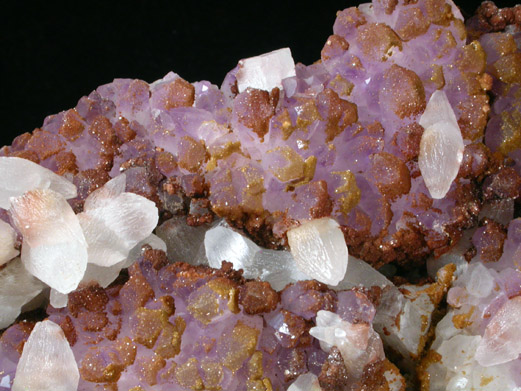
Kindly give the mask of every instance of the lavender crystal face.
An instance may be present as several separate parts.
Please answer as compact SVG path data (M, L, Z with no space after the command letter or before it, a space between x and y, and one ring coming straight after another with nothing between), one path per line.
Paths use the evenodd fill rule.
M40 130L21 136L1 151L1 155L25 157L72 180L78 187L78 198L72 201L74 209L81 212L83 199L95 188L124 171L128 177L127 189L155 201L162 213L187 213L193 226L205 222L217 215L246 231L262 245L275 247L287 244L286 231L314 218L331 217L337 221L353 254L377 266L393 261L404 263L420 260L434 251L438 255L448 250L462 230L473 222L481 204L474 187L482 181L490 162L482 142L488 106L484 51L478 42L468 44L461 15L452 2L427 0L408 5L377 2L340 12L318 62L309 66L298 64L293 68L286 49L244 61L227 75L221 89L205 81L190 84L173 72L151 84L138 80L118 79L81 98L75 108L47 118ZM459 141L455 160L451 142L444 144L438 136L422 143L424 129L422 119L435 90L445 95L451 109L429 120L433 124L450 124ZM441 151L441 158L429 160L429 170L418 164L422 144L425 151ZM435 194L425 185L440 182L439 172L449 172L442 189ZM480 164L469 164L468 159L480 160Z
M182 264L167 265L166 255L161 251L148 249L140 261L129 269L130 279L123 285L117 285L105 290L96 286L86 287L70 295L67 309L48 308L49 320L61 326L74 355L80 375L78 390L111 389L158 390L175 388L181 390L204 389L250 390L284 390L301 375L309 373L317 376L324 390L343 389L357 390L376 385L401 384L397 370L385 359L381 340L372 327L375 310L369 299L360 290L333 291L320 283L308 281L290 285L279 294L266 283L245 280L228 265L219 270ZM33 323L20 323L5 331L0 340L0 364L3 379L8 379L8 384L1 386L9 390L23 343L28 336ZM318 333L323 337L338 335L337 328L348 328L351 349L330 347L323 350L313 331L319 311L331 314L338 321L321 320L320 326L332 328ZM394 376L399 380L396 384L386 379Z

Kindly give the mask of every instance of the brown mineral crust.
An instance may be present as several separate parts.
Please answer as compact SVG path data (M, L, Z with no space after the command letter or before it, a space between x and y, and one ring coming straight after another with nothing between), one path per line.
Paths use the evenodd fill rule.
M332 57L336 57L340 55L349 49L349 43L342 37L338 35L332 34L334 35L329 36L321 52L321 57L322 61L328 60Z
M426 33L430 26L429 22L419 7L403 8L398 16L395 26L395 31L403 41L408 41Z
M0 336L0 344L4 350L8 355L11 354L18 359L18 358L22 353L23 347L36 323L33 322L22 321L10 327L4 332Z
M300 191L295 192L293 197L295 204L304 204L309 205L312 200L312 203L309 212L310 216L315 219L329 216L332 211L333 204L328 192L327 182L323 179L318 181L313 181L307 184L303 185Z
M253 315L255 314L271 312L276 308L280 300L279 294L274 290L268 282L256 281L250 281L239 287L239 303L242 307L245 313Z
M346 368L340 352L336 346L333 346L325 362L322 366L320 374L318 378L320 386L324 391L342 391L346 390L351 382L347 368Z
M110 121L107 117L101 115L94 118L89 127L88 132L94 136L98 140L102 146L101 151L102 154L110 156L111 162L119 144L119 140L112 125Z
M80 312L77 317L80 325L83 331L96 332L103 330L108 323L108 318L105 312Z
M137 263L134 263L128 270L130 277L127 283L123 286L119 292L120 297L124 311L131 313L138 308L143 306L147 302L155 296L154 291L143 275L141 269Z
M77 187L78 197L72 201L72 205L75 212L78 213L83 211L83 205L84 201L90 193L97 189L101 187L107 182L111 179L108 173L103 170L90 169L81 171L76 175L74 176L73 181L74 185Z
M270 98L270 94L266 91L249 87L245 91L238 95L235 101L235 109L239 122L257 134L262 139L269 129L269 122L275 111L274 110L273 102Z
M379 97L388 104L390 108L398 117L402 119L420 114L425 110L426 104L425 90L421 80L415 72L406 68L393 64L384 74L383 88L380 90Z
M282 310L281 312L284 318L284 322L287 326L290 337L277 331L274 333L279 334L282 346L288 348L294 348L298 346L304 347L308 346L312 343L313 339L309 334L309 330L314 324L305 320L305 319L286 310Z
M514 24L521 27L521 6L519 5L509 8L499 8L491 1L484 1L479 7L476 12L478 23L478 27L481 31L488 32L495 32L504 30L507 25L512 25Z
M357 30L357 40L360 47L365 56L375 61L383 61L387 58L389 51L392 47L402 48L402 42L396 33L387 25L383 23L369 23L360 26Z
M32 137L27 141L26 148L27 150L34 151L38 156L40 160L44 160L62 151L65 147L64 143L60 140L59 136L53 134L43 130L39 129L35 129L32 134Z
M483 223L486 228L481 237L481 244L479 254L483 262L497 262L503 254L503 244L507 237L507 231L502 225L492 220L487 220Z
M451 6L443 0L427 0L426 3L427 16L430 21L435 24L447 26L454 17L452 13Z
M87 287L77 290L69 294L67 308L73 317L77 317L83 309L89 312L103 312L105 309L109 301L109 297L104 289L96 285L92 285Z
M383 196L388 200L393 200L404 194L410 193L409 192L411 185L410 173L405 163L396 156L386 152L381 152L370 156L371 166L369 171L371 179L375 184Z
M65 112L63 116L63 121L61 127L60 125L59 134L66 138L69 141L73 141L80 137L84 129L84 126L81 122L82 118L75 109L70 109Z
M71 347L74 346L77 341L78 338L76 330L73 323L71 319L68 315L66 315L59 324L59 325L62 329L67 340L71 346Z
M155 270L159 270L169 264L167 256L165 252L161 250L152 249L150 246L147 246L142 253L144 260L150 262L152 266Z
M315 280L307 280L303 281L299 281L293 284L290 284L285 287L282 292L291 288L291 286L295 285L302 289L308 299L304 302L305 303L299 302L299 310L303 312L308 312L317 313L319 310L334 311L337 299L335 291L331 290L328 286ZM303 306L304 303L307 304L307 306Z
M194 86L185 80L181 78L176 78L175 80L169 83L166 87L166 94L164 95L161 103L164 109L167 110L176 108L181 107L190 107L193 105L195 97L195 90Z
M408 161L416 158L419 154L420 143L424 128L416 122L414 122L404 127L401 127L393 136L392 143L401 153L405 161Z
M388 383L384 374L386 368L385 361L376 361L365 366L361 377L355 384L352 389L368 391L377 391L384 390L388 389Z
M515 199L519 197L521 185L521 178L512 167L502 167L497 173L493 174L486 179L485 180L483 186L483 195L485 200L490 200L496 198L508 198Z
M10 148L11 151L19 151L23 150L28 142L32 137L31 133L27 132L16 137L13 141Z
M329 88L326 88L317 95L316 101L317 108L321 116L328 119L325 132L326 132L326 142L330 142L344 130L348 126L354 123L358 120L357 106L355 104L340 98L336 92Z
M198 174L189 174L183 175L180 179L180 184L184 192L187 197L203 197L208 195L208 185L205 181L204 177Z
M76 164L76 156L72 152L68 151L60 151L55 157L56 167L57 165L56 172L59 175L63 175L67 173L76 174L78 173L78 168Z
M129 122L126 118L122 117L117 120L114 126L114 131L119 140L119 143L126 143L132 140L136 137L136 133L130 126Z
M192 226L199 226L205 224L211 223L214 219L214 215L211 211L211 206L210 201L206 198L191 198L190 203L189 210L186 221L187 225Z
M13 151L9 152L6 156L22 158L38 163L40 162L40 160L36 152L35 152L31 150L23 150L21 151Z
M459 172L457 177L474 179L480 182L483 180L485 174L489 168L490 164L490 158L491 154L489 148L482 143L480 142L466 145L463 153L463 157Z

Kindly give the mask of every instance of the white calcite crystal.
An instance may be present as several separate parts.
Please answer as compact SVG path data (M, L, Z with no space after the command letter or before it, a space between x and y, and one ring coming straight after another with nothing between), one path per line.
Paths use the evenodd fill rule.
M368 288L375 286L382 288L389 287L394 287L394 284L381 273L372 267L367 263L349 254L347 268L345 274L344 279L337 284L334 288L338 290L349 289L354 287L361 286Z
M82 283L88 285L93 283L97 283L104 288L108 287L111 283L115 281L120 274L121 270L129 267L138 260L142 253L144 246L149 246L153 249L161 250L167 252L167 247L163 240L154 234L151 234L146 238L135 246L130 252L127 258L120 262L110 266L102 266L92 263L88 263L87 268L83 278Z
M34 298L39 295L46 285L31 275L24 267L20 258L16 258L0 269L0 329L5 328L12 324L21 312L22 307Z
M423 178L432 198L437 199L444 198L457 175L463 158L464 142L454 112L446 96L445 92L437 89L432 95L423 114L418 122L425 129L422 135L418 160L419 167Z
M73 391L77 390L79 382L79 372L77 364L71 348L60 326L48 320L36 324L23 348L22 354L18 364L12 388L12 391Z
M63 308L67 306L68 302L68 294L63 294L54 289L51 288L49 298L50 304L55 308Z
M30 190L37 189L51 189L61 194L67 199L73 198L77 196L77 190L74 184L63 177L56 174L50 170L39 165L29 160L15 157L0 157L0 208L8 209L10 205L10 197L17 197Z
M487 367L505 363L516 359L521 353L521 297L517 296L505 302L496 313L486 328L483 336L477 348L475 358L481 366Z
M8 224L2 220L0 220L0 266L6 263L18 255L19 255L19 251L15 248L16 238L17 236L15 230Z
M282 80L296 75L295 70L295 65L289 48L283 48L262 55L249 58L239 61L238 71L236 75L239 93L245 90L249 87L269 91L276 87L282 88Z
M314 337L319 340L322 350L329 352L332 346L336 346L339 350L349 373L357 377L361 375L366 365L385 358L382 341L379 336L373 329L370 324L364 323L353 324L344 320L338 315L329 311L321 310L317 312L316 323L316 327L312 327L309 332Z
M101 188L91 193L87 198L84 205L84 212L80 213L78 217L89 247L89 263L107 267L112 266L125 260L131 250L141 241L149 236L157 225L158 219L158 209L153 202L137 194L125 192L126 179L124 173L108 182Z
M345 276L348 263L348 251L343 234L337 222L330 218L322 218L305 222L301 226L288 230L287 235L291 252L300 271L309 276L321 282L331 285L336 286Z
M64 294L69 293L77 287L83 276L87 263L87 244L77 217L63 195L50 189L39 189L26 192L21 196L11 199L11 206L10 210L13 221L23 237L21 257L25 267L29 272L51 287Z
M302 374L288 387L287 391L323 391L319 384L318 378L314 373L308 372L309 373Z
M312 278L299 271L290 252L265 249L261 248L248 238L232 229L226 223L223 222L207 231L205 236L204 243L207 258L209 266L216 268L220 268L223 260L231 262L236 270L241 269L244 271L244 277L253 279L259 278L270 283L275 290L281 290L289 283L301 280L308 280Z

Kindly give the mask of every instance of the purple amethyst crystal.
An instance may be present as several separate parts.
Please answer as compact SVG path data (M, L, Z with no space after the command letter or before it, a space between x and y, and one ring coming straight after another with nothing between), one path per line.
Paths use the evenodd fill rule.
M397 371L384 357L380 337L371 329L375 310L370 300L359 289L336 292L317 282L305 281L288 286L280 295L264 282L244 280L240 272L233 271L227 263L219 270L179 263L168 265L163 251L148 249L140 260L129 269L129 279L125 284L103 289L97 286L85 287L70 295L67 308L60 309L48 308L49 320L61 326L75 356L80 375L79 390L118 389L145 390L175 388L181 390L204 389L248 390L284 390L301 375L309 372L317 376L323 390L361 390L370 387L401 384ZM343 362L350 359L350 355L332 346L325 352L310 334L319 310L334 315L356 332L352 336L359 346L356 370L349 371ZM34 324L23 321L6 330L0 340L1 389L9 389L23 345Z

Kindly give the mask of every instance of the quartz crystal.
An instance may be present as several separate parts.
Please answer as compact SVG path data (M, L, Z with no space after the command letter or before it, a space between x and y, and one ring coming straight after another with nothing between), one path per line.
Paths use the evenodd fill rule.
M322 390L319 383L317 376L312 373L307 373L301 375L289 386L287 391L320 391Z
M12 389L14 391L72 391L78 389L79 375L78 367L72 350L60 326L48 320L36 324L25 344L17 367Z
M342 384L354 391L363 390L375 385L403 391L403 379L392 364L384 358L381 340L372 330L373 306L366 295L354 289L336 292L315 281L304 281L289 285L279 294L264 282L245 279L226 262L218 269L181 263L168 264L164 251L145 248L138 261L128 269L129 279L122 285L116 284L106 289L91 284L69 294L68 306L60 309L47 307L48 320L35 325L29 322L17 323L6 330L0 338L0 366L4 376L11 378L16 369L16 378L13 390L29 381L43 381L39 371L47 366L34 366L30 357L43 362L46 358L51 372L44 378L59 390L62 382L74 380L73 372L79 372L78 390L95 390L101 388L180 390L207 389L244 390L245 386L266 390L282 391L302 383L300 376L307 374L327 390L330 384ZM324 331L328 326L347 332L345 341L340 335L334 338L338 348L329 344L323 351L318 340L312 337L314 327ZM50 333L54 340L51 349L40 350L29 356L39 338L46 347ZM55 366L67 352L72 353L59 373L53 374ZM334 320L324 322L324 313ZM47 326L49 330L42 336L42 329ZM77 389L72 384L68 390Z

